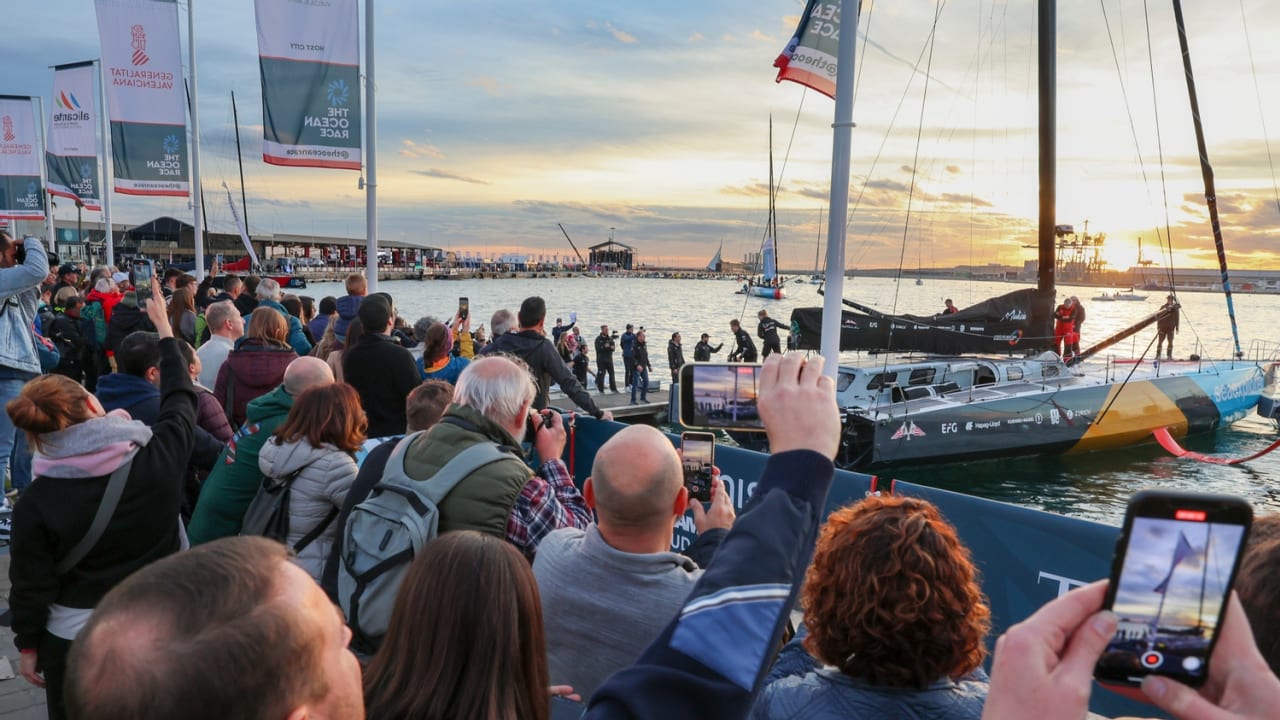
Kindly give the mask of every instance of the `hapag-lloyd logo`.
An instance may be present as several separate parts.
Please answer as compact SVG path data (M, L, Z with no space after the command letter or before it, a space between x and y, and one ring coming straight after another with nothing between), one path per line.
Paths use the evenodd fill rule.
M132 62L134 66L141 66L147 64L150 58L145 52L146 44L146 33L143 25L136 24L131 27L132 38L131 45L134 49L132 56Z
M0 128L2 128L4 142L13 142L16 138L13 125L13 120L11 116L5 115L0 121Z

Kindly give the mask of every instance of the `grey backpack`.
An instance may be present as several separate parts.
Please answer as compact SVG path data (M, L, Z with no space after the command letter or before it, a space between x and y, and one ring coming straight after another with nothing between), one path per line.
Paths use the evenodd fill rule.
M423 546L438 534L439 516L438 505L461 480L484 466L501 461L522 461L496 443L486 442L471 446L457 455L431 477L420 481L411 479L404 471L406 449L423 433L417 432L400 439L389 457L382 478L364 501L354 506L344 526L337 581L339 601L359 645L371 652L377 648L386 632L398 590L409 565Z

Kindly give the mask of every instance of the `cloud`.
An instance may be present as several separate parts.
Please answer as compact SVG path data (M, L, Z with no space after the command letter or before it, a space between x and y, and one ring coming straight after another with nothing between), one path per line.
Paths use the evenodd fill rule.
M410 173L426 177L449 180L478 185L490 185L490 182L435 168L431 168L424 170L410 170Z
M605 29L618 41L625 44L633 44L638 42L638 39L634 36L614 26L609 22L605 22Z
M485 76L472 76L467 79L467 84L473 87L479 88L488 94L497 97L503 97L510 88L509 84L496 78Z
M757 29L751 32L748 37L754 40L775 45L778 41L773 37Z
M312 207L311 202L304 200L291 200L261 197L262 196L254 196L248 200L248 204L280 208L299 209L304 209Z
M700 32L693 32L687 39L688 42L699 42L705 39L705 36Z
M957 165L951 164L947 164L944 169L949 174L961 174L961 168Z
M443 159L445 156L443 152L433 145L427 144L421 144L409 139L403 140L399 154L405 157L413 158L426 157L434 159Z

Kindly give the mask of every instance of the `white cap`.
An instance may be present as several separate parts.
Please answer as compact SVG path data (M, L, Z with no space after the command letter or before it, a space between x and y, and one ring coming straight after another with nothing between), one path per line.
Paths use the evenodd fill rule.
M117 272L112 275L112 281L117 284L129 281L129 275L124 272Z

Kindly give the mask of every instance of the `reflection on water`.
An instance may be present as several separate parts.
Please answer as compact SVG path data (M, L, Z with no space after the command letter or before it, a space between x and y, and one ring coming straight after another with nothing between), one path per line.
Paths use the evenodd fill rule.
M618 329L628 323L648 328L650 356L656 371L665 374L664 348L673 331L683 333L686 358L701 332L709 332L713 344L732 341L728 321L738 318L753 335L757 310L768 309L771 316L785 322L793 308L822 305L816 285L788 284L788 298L779 302L734 294L738 284L730 281L576 278L383 282L378 289L393 293L399 313L412 321L421 316L451 317L461 296L468 296L474 325L487 322L497 308L517 309L524 297L537 294L547 300L548 325L576 310L583 335L593 339L602 323ZM1280 476L1280 451L1243 466L1223 466L1173 459L1153 443L1123 452L954 464L881 473L881 475L1118 525L1131 493L1152 486L1247 496L1258 514L1280 511L1280 492L1271 479ZM1023 287L1015 284L930 279L920 286L878 278L847 278L846 296L886 312L925 314L937 312L948 297L962 307ZM1179 297L1183 307L1175 354L1182 357L1196 351L1217 358L1231 355L1231 336L1222 295L1184 292ZM1164 293L1151 292L1147 302L1091 302L1099 289L1067 286L1060 289L1059 298L1068 294L1082 297L1088 313L1082 347L1157 310ZM1188 440L1183 445L1200 452L1236 457L1254 453L1276 437L1274 424L1253 417L1212 435ZM1235 304L1242 344L1248 352L1253 341L1274 339L1273 319L1280 315L1280 295L1236 295ZM1151 328L1107 352L1114 357L1141 355L1156 331ZM340 284L315 284L305 292L318 298L345 292ZM876 357L848 352L841 361L875 364ZM724 359L730 345L713 359Z

